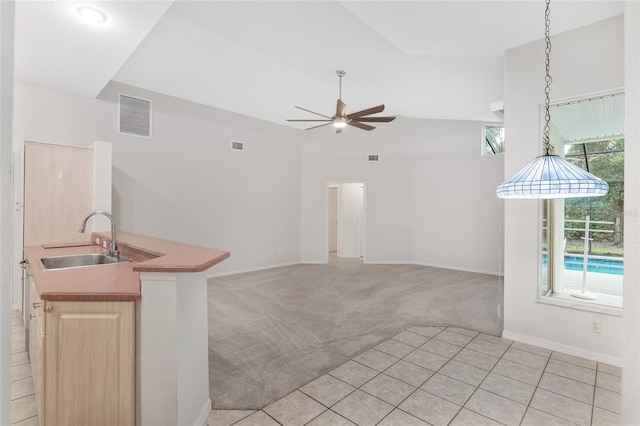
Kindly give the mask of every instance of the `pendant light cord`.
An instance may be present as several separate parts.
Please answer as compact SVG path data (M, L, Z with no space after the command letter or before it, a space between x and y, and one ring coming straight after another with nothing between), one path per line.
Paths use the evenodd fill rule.
M545 63L545 69L546 73L545 80L546 85L545 88L545 96L544 119L545 121L543 131L543 142L545 151L545 155L549 155L553 153L553 148L550 142L550 95L550 86L553 80L550 74L550 54L551 50L550 27L550 0L546 0L545 19L545 44L546 42L545 54L546 58Z

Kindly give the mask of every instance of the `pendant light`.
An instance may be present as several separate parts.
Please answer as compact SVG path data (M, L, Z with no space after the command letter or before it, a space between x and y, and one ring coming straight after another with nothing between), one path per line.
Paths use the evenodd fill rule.
M546 0L545 21L546 63L544 121L543 135L544 155L539 156L532 161L497 187L496 193L499 198L526 199L541 199L587 197L602 196L607 194L609 187L605 181L574 165L558 155L553 154L553 148L549 140L550 125L549 96L552 79L550 75L550 57L551 45L549 27L550 22L549 15L550 0Z

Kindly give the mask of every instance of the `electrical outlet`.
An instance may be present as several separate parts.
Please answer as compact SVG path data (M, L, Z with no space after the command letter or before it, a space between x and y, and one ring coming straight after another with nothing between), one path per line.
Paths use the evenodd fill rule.
M593 320L591 323L591 331L595 333L600 333L601 331L601 322L598 320Z
M502 317L503 313L502 306L500 303L498 306L497 304L497 315L498 317Z

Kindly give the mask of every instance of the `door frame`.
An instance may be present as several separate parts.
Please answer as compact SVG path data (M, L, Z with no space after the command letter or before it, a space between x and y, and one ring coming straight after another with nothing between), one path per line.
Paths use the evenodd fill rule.
M359 218L360 218L359 229L360 259L366 264L367 219L367 194L368 184L365 179L357 179L355 180L330 180L326 182L325 189L325 254L326 258L324 262L329 263L329 237L328 233L329 229L329 221L330 219L328 210L329 202L329 188L333 186L338 186L338 217L337 254L339 254L341 241L340 228L340 208L341 184L360 184L362 188L361 194L362 196Z

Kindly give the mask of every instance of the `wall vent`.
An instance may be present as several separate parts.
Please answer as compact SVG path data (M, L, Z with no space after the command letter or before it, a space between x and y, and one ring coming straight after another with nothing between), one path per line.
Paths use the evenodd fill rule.
M118 131L119 133L143 137L151 138L151 101L123 94L118 94Z
M369 154L368 157L368 161L371 162L378 162L379 160L379 155L377 154Z
M243 151L244 149L244 143L242 142L236 141L232 141L231 144L232 151L233 150Z

